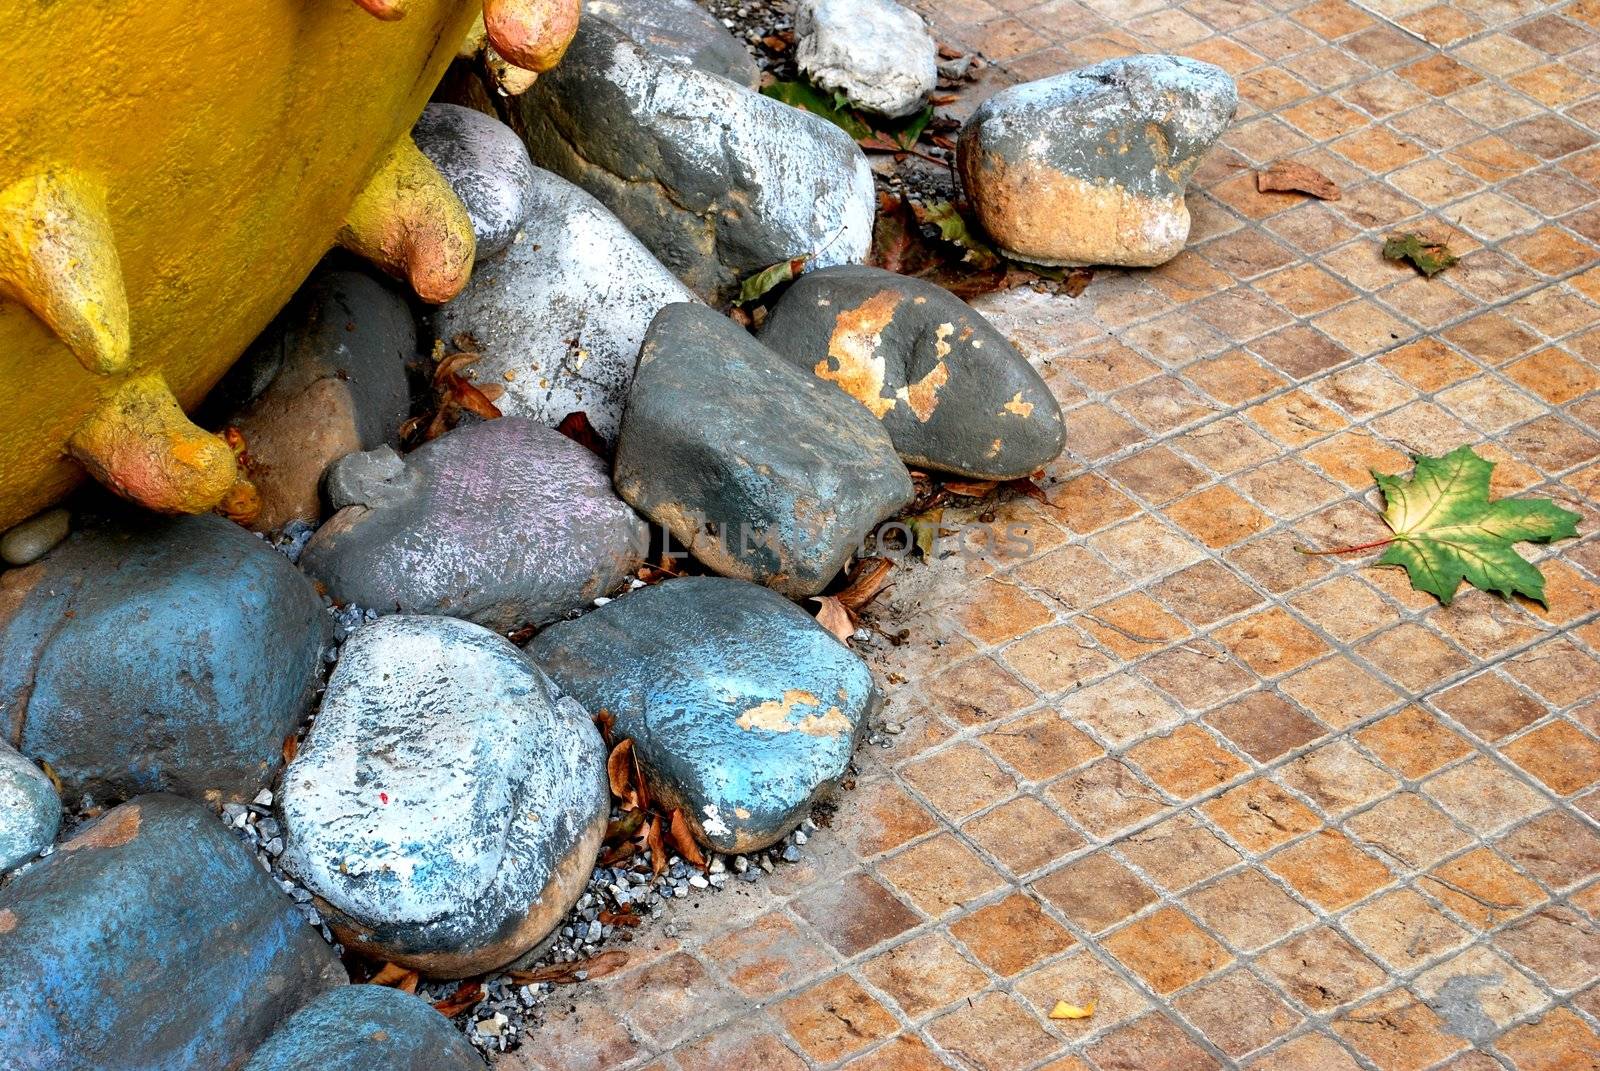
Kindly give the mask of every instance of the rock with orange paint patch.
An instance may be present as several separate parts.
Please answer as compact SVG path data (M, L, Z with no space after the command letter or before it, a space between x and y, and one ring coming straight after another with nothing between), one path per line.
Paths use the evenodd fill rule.
M527 951L554 929L581 893L595 862L609 812L604 745L587 712L562 694L518 648L489 630L453 618L399 615L362 627L345 644L315 724L283 776L278 798L286 839L282 865L311 891L345 946L367 956L410 966L434 977L464 977L497 968Z
M652 794L684 815L698 839L721 852L748 852L765 847L784 837L844 775L861 728L881 701L867 666L804 611L766 588L725 578L689 577L634 591L576 620L552 626L538 635L527 650L556 683L592 711L607 710L615 719L615 735L632 739Z
M958 149L962 178L984 228L1006 252L1019 259L1042 264L1155 266L1181 252L1191 225L1183 188L1203 156L1231 122L1239 100L1233 79L1218 66L1184 57L1146 54L1105 61L1082 69L1003 90L983 103L962 128Z
M347 974L322 938L245 846L206 806L167 795L146 795L113 809L0 889L0 1067L38 1071L219 1069L240 1067L283 1019L327 989L347 984Z
M648 331L625 413L612 476L620 495L642 513L664 526L700 561L721 574L762 583L792 597L815 595L842 569L870 529L912 500L913 485L882 425L838 388L797 370L726 317L700 304L680 303L662 309Z
M842 266L811 272L794 283L778 303L761 331L761 341L800 368L847 391L881 420L906 464L982 479L1007 479L1024 476L1057 458L1065 444L1061 408L1040 376L1007 339L979 313L939 285L870 267Z
M53 786L42 770L0 739L0 873L24 863L53 841L60 823L61 803Z

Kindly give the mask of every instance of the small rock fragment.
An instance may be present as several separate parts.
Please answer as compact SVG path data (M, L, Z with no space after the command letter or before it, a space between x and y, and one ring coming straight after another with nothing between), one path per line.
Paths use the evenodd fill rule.
M477 110L446 103L434 103L427 106L411 132L418 149L430 159L466 207L476 241L476 263L480 267L506 250L528 214L533 184L533 169L526 150L514 131L494 118Z
M937 48L922 17L892 0L800 0L795 9L796 61L811 82L824 90L842 92L856 107L892 118L905 117L923 108L938 79Z
M40 769L4 742L0 740L0 874L19 865L52 843L60 825L61 802L52 784Z
M1191 224L1183 188L1204 154L1231 122L1239 99L1233 80L1218 66L1182 57L1147 54L1109 60L1072 72L1002 90L984 102L962 128L958 148L961 175L981 223L1001 247L1016 258L1038 264L1154 266L1181 252Z
M12 566L28 565L42 557L66 538L70 529L71 514L65 509L55 508L40 513L8 529L0 539L0 559Z
M624 499L665 527L703 563L722 574L763 583L795 598L817 594L832 580L873 526L910 501L915 490L886 433L870 412L833 386L795 369L725 317L699 304L676 304L663 309L649 330L625 416L614 468L615 485Z
M257 1051L243 1071L482 1071L483 1063L469 1043L446 1018L417 996L380 985L351 985L334 989L311 1001L283 1023Z
M537 636L527 651L559 685L591 710L605 709L615 717L615 737L632 739L653 796L682 811L696 837L719 852L752 853L777 842L808 814L812 802L826 793L846 771L861 726L880 701L867 666L794 604L760 586L719 578L691 576L638 590L572 622L554 625ZM740 873L746 864L742 854L733 864Z

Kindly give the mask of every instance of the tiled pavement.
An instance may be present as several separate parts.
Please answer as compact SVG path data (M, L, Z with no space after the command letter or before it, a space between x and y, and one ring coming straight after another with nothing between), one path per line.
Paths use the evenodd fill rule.
M1543 553L1550 610L1469 592L1446 609L1369 560L1304 557L1295 546L1357 543L1382 535L1367 467L1405 471L1408 452L1440 453L1465 442L1498 462L1496 492L1549 495L1595 524L1600 494L1600 2L1260 0L931 0L923 5L945 39L981 49L1000 64L989 84L1044 75L1129 51L1174 51L1218 62L1238 78L1244 101L1237 123L1195 178L1191 250L1154 273L1102 273L1077 301L1014 291L986 308L1040 364L1069 410L1070 452L1048 475L1049 509L1021 499L994 519L1027 525L1028 556L904 568L877 619L907 639L871 655L904 732L863 752L859 779L801 863L754 887L691 900L637 940L628 972L573 989L510 1067L545 1071L847 1068L851 1071L1181 1071L1234 1066L1269 1071L1579 1071L1600 1067L1600 741L1600 538L1569 541ZM1429 282L1379 256L1382 234L1422 225L1467 251L1461 265ZM1345 188L1337 204L1253 191L1252 169L1287 156L1313 164ZM1057 999L1096 1006L1089 1019L1047 1021Z

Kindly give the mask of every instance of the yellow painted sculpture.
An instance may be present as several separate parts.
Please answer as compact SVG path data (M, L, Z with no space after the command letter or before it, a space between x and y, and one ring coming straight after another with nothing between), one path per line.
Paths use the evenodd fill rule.
M370 258L432 302L446 301L463 287L473 262L473 240L465 210L407 133L480 10L476 0L226 0L201 6L179 0L0 0L0 530L51 504L89 472L130 499L164 512L251 512L253 497L229 445L184 417L286 301L322 255L336 243ZM576 28L579 0L490 0L481 8L490 41L500 56L528 70L546 70L559 59Z

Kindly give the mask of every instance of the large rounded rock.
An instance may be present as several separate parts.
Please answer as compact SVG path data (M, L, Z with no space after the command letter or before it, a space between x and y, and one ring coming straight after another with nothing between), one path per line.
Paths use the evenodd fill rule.
M219 393L250 389L237 381L244 377L272 378L230 422L245 436L252 479L260 493L262 509L253 526L271 532L294 520L316 523L323 516L318 486L327 466L344 454L398 441L398 429L410 410L406 363L417 356L416 323L405 301L383 284L361 273L342 271L320 275L302 289L246 355L238 373Z
M0 891L0 1066L35 1071L161 1071L237 1068L286 1016L322 991L348 982L332 951L237 838L200 804L152 794L114 808Z
M603 742L587 713L555 687L514 645L479 626L448 618L395 615L360 629L345 643L317 720L283 778L278 798L287 837L282 864L312 891L341 941L363 953L447 978L482 973L517 958L551 931L580 895L595 861L610 809Z
M60 825L61 803L52 784L40 769L4 742L0 740L0 874L28 860L53 841Z
M614 25L637 43L664 57L734 81L753 90L759 87L761 72L748 48L725 28L721 22L693 0L585 0L584 17L602 19Z
M481 265L507 250L528 214L533 188L533 168L526 150L514 131L496 119L477 110L446 103L429 104L413 128L412 137L420 151L430 159L466 207L476 242L476 264Z
M296 1012L256 1052L243 1071L483 1071L483 1062L461 1033L426 1001L395 989L374 985L349 985L329 991Z
M167 790L197 799L248 800L267 783L281 761L282 745L308 707L328 626L322 603L308 580L262 540L215 515L164 519L138 517L112 527L81 531L36 565L0 574L0 705L8 719L0 729L25 756L51 764L70 799L86 791L98 798L123 799L142 792Z
M796 62L809 81L823 89L842 93L857 107L896 119L921 110L937 83L937 47L922 17L892 0L799 0L795 10Z
M442 339L471 334L482 354L464 374L504 388L496 404L504 414L529 417L553 427L571 412L585 412L592 427L609 442L615 439L644 334L655 314L666 304L696 299L596 198L554 174L536 168L523 238L505 256L476 270L464 292L436 313L436 332Z
M965 187L986 230L1010 254L1033 263L1150 266L1165 262L1182 250L1191 224L1183 189L1202 157L1230 123L1238 103L1234 81L1218 66L1182 57L1147 54L1105 61L1079 70L1002 90L984 102L962 128L958 157Z
M715 303L733 299L745 278L781 261L809 255L811 267L862 261L870 245L876 201L870 167L850 135L823 119L643 49L603 20L585 19L563 62L512 103L511 121L527 143L535 163L564 175L599 198L692 290Z
M822 591L846 563L872 527L910 501L915 489L886 432L868 411L838 389L792 367L727 318L700 304L677 304L662 310L648 333L617 448L613 475L620 495L669 531L699 560L719 573L765 584L796 598Z
M799 280L784 294L761 331L760 340L800 368L841 387L882 420L899 454L909 464L987 480L1021 477L1057 458L1065 445L1061 408L1040 376L999 331L967 304L935 284L873 268L843 265L812 273Z
M614 492L602 460L558 432L522 418L506 417L455 429L402 458L388 451L345 458L329 473L329 494L340 511L312 537L301 558L301 567L324 584L334 599L380 610L450 615L503 631L551 620L613 590L637 567L649 537L644 524Z
M631 738L653 795L682 811L698 838L721 852L752 852L777 841L804 818L812 802L831 789L846 771L860 728L879 701L868 667L801 609L767 589L733 580L697 576L635 591L575 621L552 626L537 636L527 650L561 687L591 709L611 712L617 737Z

